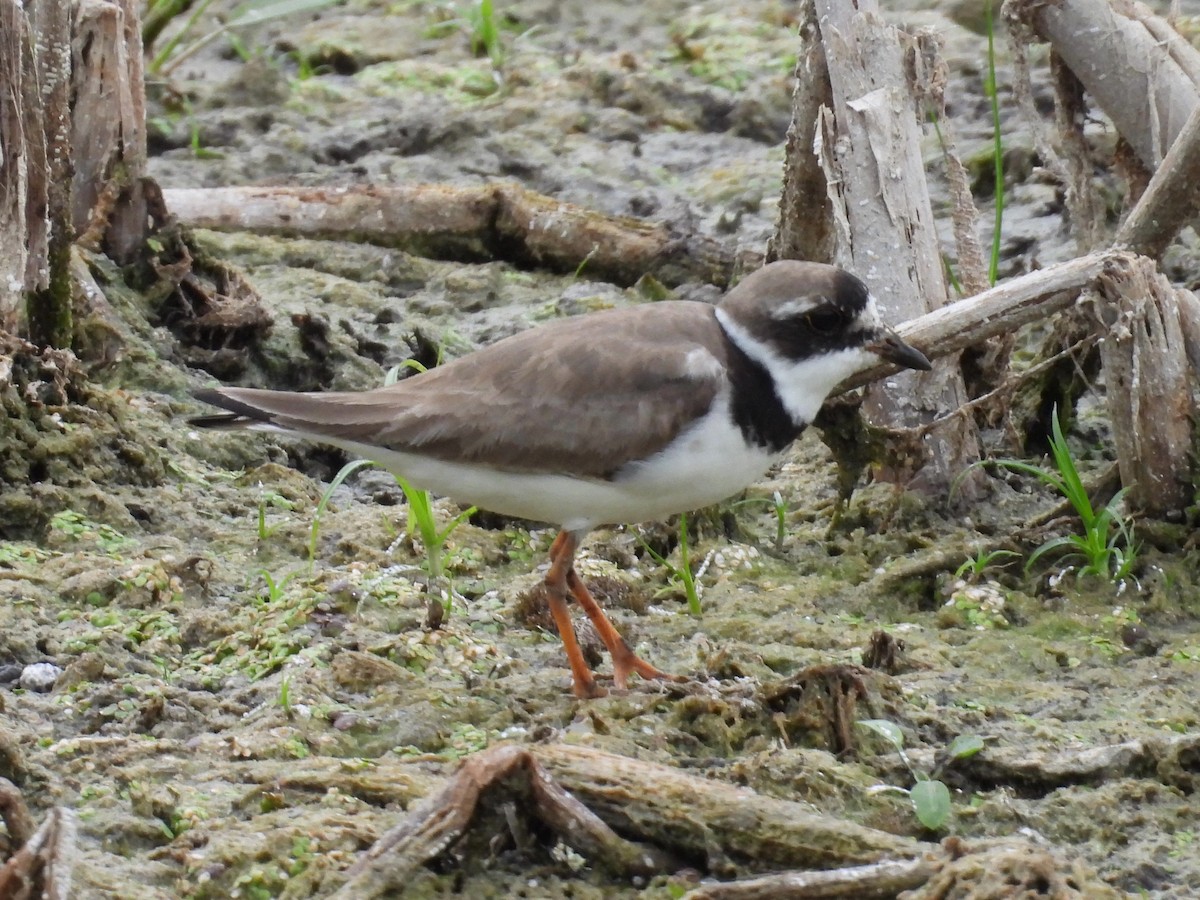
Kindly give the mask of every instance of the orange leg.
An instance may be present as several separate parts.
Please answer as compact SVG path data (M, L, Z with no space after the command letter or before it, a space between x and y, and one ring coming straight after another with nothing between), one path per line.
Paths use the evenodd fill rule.
M608 619L573 568L573 562L579 539L575 534L563 531L558 534L550 550L551 566L545 580L551 613L559 630L573 675L575 694L583 698L603 696L603 689L596 685L593 675L582 655L564 600L568 589L591 621L598 635L609 651L613 661L614 683L618 689L626 689L629 674L635 673L647 679L683 680L660 670L638 657Z
M646 679L660 679L680 682L686 679L663 672L637 656L605 615L601 607L589 593L582 580L572 568L567 575L567 585L575 599L591 621L597 633L609 651L613 662L615 686L619 689L626 689L628 674L635 673Z
M551 565L544 580L549 608L560 635L572 674L574 694L583 700L604 696L607 692L595 682L595 678L582 653L566 604L568 580L573 573L573 557L578 542L566 532L561 530L550 548Z

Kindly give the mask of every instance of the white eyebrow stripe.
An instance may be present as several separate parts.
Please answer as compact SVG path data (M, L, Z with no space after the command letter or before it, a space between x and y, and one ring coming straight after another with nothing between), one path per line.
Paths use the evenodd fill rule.
M805 296L789 300L771 309L770 318L777 320L784 320L804 314L818 307L824 299Z

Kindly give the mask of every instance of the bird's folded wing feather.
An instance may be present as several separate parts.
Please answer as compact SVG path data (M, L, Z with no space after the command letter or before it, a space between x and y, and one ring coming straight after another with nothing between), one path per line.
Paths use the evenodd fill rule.
M514 336L445 365L385 388L358 393L293 393L226 387L197 395L255 422L266 422L285 429L459 462L483 463L510 471L552 471L584 477L608 478L625 464L659 452L711 406L723 387L724 337L709 306L695 302L660 303L565 320Z

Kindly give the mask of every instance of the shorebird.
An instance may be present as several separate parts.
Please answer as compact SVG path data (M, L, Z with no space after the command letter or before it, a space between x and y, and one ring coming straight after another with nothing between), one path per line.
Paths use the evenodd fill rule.
M673 678L636 655L613 626L574 569L574 557L584 535L596 526L654 520L719 502L759 480L814 417L836 384L882 360L909 369L929 370L929 360L882 323L873 297L860 279L837 267L809 262L776 261L746 277L716 305L693 301L665 301L586 314L536 327L389 386L363 392L304 393L228 387L199 390L196 397L227 412L191 419L195 426L280 432L330 444L373 460L422 489L501 514L558 525L545 582L548 605L563 642L577 697L592 698L604 693L581 652L567 608L568 596L577 600L611 655L615 687L624 689L632 672L646 678Z

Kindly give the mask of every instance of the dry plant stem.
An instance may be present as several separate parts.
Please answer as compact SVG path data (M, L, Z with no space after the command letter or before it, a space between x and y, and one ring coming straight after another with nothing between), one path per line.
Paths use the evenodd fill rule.
M847 900L869 900L873 898L893 898L902 891L918 887L926 883L935 872L935 864L925 859L886 862L827 871L782 873L720 884L704 885L687 893L682 900L811 900L815 898L843 898Z
M817 125L821 108L833 105L828 70L817 26L814 0L801 0L797 12L800 47L794 74L791 124L787 133L782 194L777 229L768 246L767 262L779 259L802 259L831 263L834 258L833 216L823 170L814 151Z
M989 288L983 250L978 237L978 212L970 187L970 176L958 153L953 121L945 115L945 94L949 73L938 36L932 32L922 31L913 36L910 58L912 87L922 105L937 118L937 130L940 137L943 158L947 171L947 181L953 203L952 216L957 257L958 279L968 297Z
M423 255L473 259L507 258L515 262L569 272L581 269L588 275L629 285L648 272L669 285L695 279L723 286L729 284L736 262L734 253L713 240L696 235L678 236L667 226L629 218L609 216L530 191L518 185L509 183L464 187L432 184L385 187L315 188L248 187L164 190L166 207L185 224L199 227L312 237L352 238L400 247Z
M6 778L0 777L0 818L3 822L12 847L21 847L31 839L36 829L36 824L30 813L19 788Z
M947 183L952 200L952 218L957 260L956 269L959 284L964 295L971 296L987 290L990 285L983 249L978 237L978 212L971 190L969 174L958 153L952 120L945 115L945 91L948 78L948 67L942 55L938 38L931 33L917 33L910 58L913 66L912 83L922 102L937 118L937 132L940 139ZM1010 332L992 338L966 349L961 361L965 386L969 395L975 397L990 392L1003 382L1008 370L1015 334Z
M833 202L838 244L837 261L860 276L869 286L890 321L905 321L946 303L946 292L941 255L925 180L920 128L902 57L899 32L883 23L874 0L847 3L842 0L816 0L821 37L828 63L834 104L822 114L819 153ZM938 410L958 407L966 396L958 367L947 361L928 374L905 373L871 389L862 411L874 425L893 429L912 427L934 420ZM876 476L940 494L947 493L954 478L980 456L972 423L958 419L933 435L926 445L930 455L919 472L882 470ZM968 478L967 495L982 478Z
M1200 70L1200 53L1182 40L1163 42L1159 35L1168 33L1171 27L1136 2L1111 3L1107 0L1059 0L1050 4L1040 0L1008 0L1005 13L1029 24L1042 38L1050 42L1150 170L1155 169L1200 102L1200 94L1190 74Z
M76 820L73 812L57 806L49 812L40 827L0 869L0 897L21 900L34 897L40 900L70 900L72 873L76 858Z
M1189 504L1192 494L1192 420L1195 410L1191 395L1194 376L1188 361L1177 295L1182 292L1159 273L1152 259L1138 256L1107 268L1099 281L1097 317L1109 336L1101 345L1101 356L1107 381L1106 400L1112 424L1121 476L1132 509L1157 516L1180 512Z
M1048 137L1043 118L1034 101L1028 49L1039 40L1029 24L1021 18L1021 0L1003 5L1003 15L1008 48L1012 62L1012 78L1011 87L1013 98L1021 114L1024 125L1030 132L1035 150L1050 171L1059 173L1062 164L1056 149Z
M446 850L466 833L484 790L518 773L530 781L537 816L571 846L622 877L653 875L676 864L673 859L652 849L642 848L616 835L609 827L550 777L529 748L504 744L467 757L443 789L425 800L404 822L384 834L350 871L350 878L334 897L358 900L384 896L406 884L416 868Z
M1065 182L1066 202L1074 232L1076 247L1079 253L1087 253L1101 246L1104 230L1105 211L1098 191L1093 186L1093 165L1090 148L1083 130L1087 112L1082 84L1057 52L1051 52L1050 65L1055 94L1055 117L1059 143L1062 153L1060 160L1061 176Z
M1184 128L1153 175L1145 191L1118 231L1115 243L1143 255L1158 258L1178 233L1200 210L1200 104L1198 104Z

